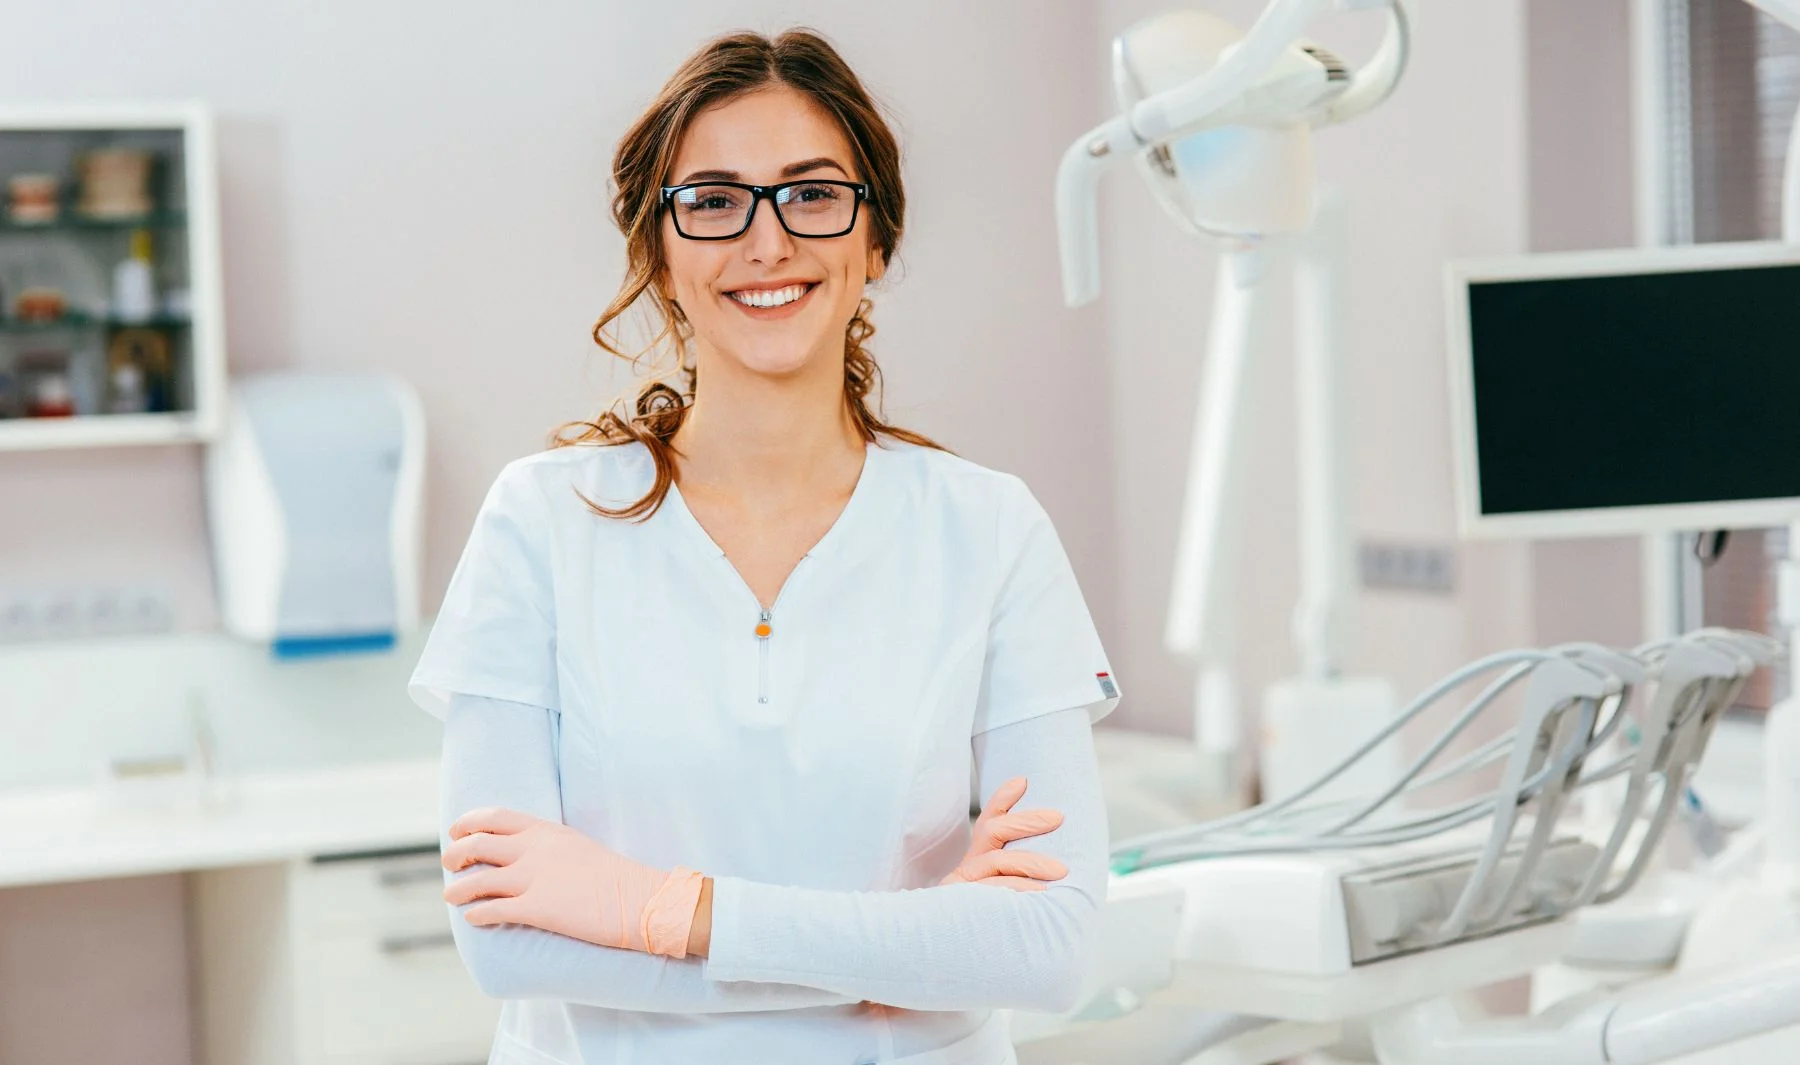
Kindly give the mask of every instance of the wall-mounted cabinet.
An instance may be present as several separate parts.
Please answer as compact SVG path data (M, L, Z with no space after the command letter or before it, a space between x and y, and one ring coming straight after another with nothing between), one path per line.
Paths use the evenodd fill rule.
M216 163L211 116L202 105L0 108L0 450L190 442L212 439L221 421L225 374Z

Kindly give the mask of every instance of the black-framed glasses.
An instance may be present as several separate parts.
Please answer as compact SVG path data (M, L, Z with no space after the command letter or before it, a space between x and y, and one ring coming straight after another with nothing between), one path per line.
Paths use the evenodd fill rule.
M870 196L869 184L834 180L799 180L768 186L718 181L662 187L660 200L669 210L679 235L694 240L731 240L745 233L751 224L759 201L769 199L784 230L794 237L823 238L842 236L854 229L859 204Z

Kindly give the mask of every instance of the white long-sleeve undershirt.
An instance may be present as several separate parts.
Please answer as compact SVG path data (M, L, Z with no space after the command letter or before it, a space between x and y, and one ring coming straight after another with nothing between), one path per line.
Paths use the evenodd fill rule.
M1074 707L983 732L972 741L979 793L984 798L1012 776L1027 776L1030 788L1014 809L1050 807L1064 813L1059 829L1011 845L1057 858L1068 866L1068 876L1039 892L1024 893L989 885L963 884L890 892L823 891L719 877L715 881L709 958L679 960L595 945L524 925L471 926L453 906L452 923L458 950L479 986L493 997L551 999L614 1009L697 1013L790 1009L871 1001L906 1009L946 1011L1006 1007L1053 1011L1070 1008L1085 970L1106 880L1106 823L1087 710ZM440 799L442 843L453 820L477 806L503 806L557 822L563 820L557 767L558 717L544 708L458 694L446 714Z

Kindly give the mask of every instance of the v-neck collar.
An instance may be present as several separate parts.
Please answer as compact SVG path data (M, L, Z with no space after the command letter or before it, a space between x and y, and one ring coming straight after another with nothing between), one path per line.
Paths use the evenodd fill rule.
M803 557L810 558L829 557L833 552L841 550L844 541L861 521L863 513L872 507L871 499L877 494L885 450L873 441L865 444L864 463L849 498L832 524ZM670 510L673 523L680 528L683 536L699 551L722 558L727 555L691 512L677 484L672 479L664 506Z

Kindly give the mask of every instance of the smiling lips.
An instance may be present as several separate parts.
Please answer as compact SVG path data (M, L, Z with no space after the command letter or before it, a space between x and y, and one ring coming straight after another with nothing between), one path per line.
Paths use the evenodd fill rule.
M755 308L771 308L783 306L795 302L807 294L817 284L801 282L775 288L762 288L742 289L726 293L729 297L745 306Z

